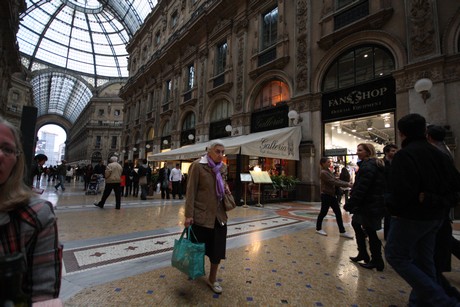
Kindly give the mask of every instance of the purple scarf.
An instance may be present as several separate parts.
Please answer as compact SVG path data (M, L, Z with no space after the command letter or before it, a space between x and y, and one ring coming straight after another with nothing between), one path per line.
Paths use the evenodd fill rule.
M213 161L211 157L209 155L207 156L208 166L211 167L216 176L216 192L219 200L220 202L223 198L224 194L224 184L222 176L220 170L222 166L222 161L217 164Z

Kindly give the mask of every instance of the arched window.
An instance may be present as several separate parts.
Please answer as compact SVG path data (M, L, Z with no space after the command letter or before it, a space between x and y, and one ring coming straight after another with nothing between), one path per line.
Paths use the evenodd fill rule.
M171 122L168 120L164 125L162 130L161 137L161 149L166 149L171 148Z
M322 90L325 92L354 86L354 85L389 75L394 70L395 66L394 60L390 52L384 48L376 46L360 46L347 51L342 54L332 63L327 72L322 85Z
M196 132L195 131L195 115L193 112L189 112L186 116L184 120L182 125L181 138L181 146L195 143Z
M266 83L262 88L254 101L254 110L259 110L265 108L274 106L279 103L288 101L290 98L289 89L287 84L281 81L277 80L273 80Z
M183 123L182 130L185 130L195 128L195 114L193 112L189 112L185 118Z
M233 106L231 102L225 99L220 99L215 102L210 116L209 137L211 139L215 139L229 136L229 133L225 129L226 125L231 125L231 117L233 114Z
M227 100L225 99L221 99L217 101L216 102L211 114L210 120L211 122L215 122L230 118L233 114L233 107L231 103Z

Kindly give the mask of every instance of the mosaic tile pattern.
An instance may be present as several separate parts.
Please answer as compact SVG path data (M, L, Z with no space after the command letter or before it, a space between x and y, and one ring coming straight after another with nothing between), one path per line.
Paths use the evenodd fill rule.
M218 278L224 290L221 295L214 294L207 285L204 277L193 280L169 265L169 251L159 252L139 262L113 257L114 264L103 266L96 264L97 268L84 271L66 272L63 278L63 287L61 293L65 306L304 306L406 306L410 288L387 264L383 272L366 270L351 262L348 258L357 254L355 241L339 237L333 213L324 218L323 229L328 233L327 237L315 234L314 223L319 210L319 203L276 203L266 205L262 208L237 208L229 213L230 218L227 257L219 267ZM163 201L156 195L145 201L130 197L122 199L122 211L114 210L114 197L110 197L105 208L101 210L91 205L98 196L85 196L81 183L72 183L63 194L48 188L43 195L56 205L60 238L64 245L64 252L75 257L75 263L82 267L95 264L94 259L103 257L102 253L111 254L110 247L126 253L133 250L139 254L140 247L134 248L143 240L151 240L144 251L161 250L161 245L179 236L183 219L183 203L178 200ZM445 274L454 285L460 286L460 262L453 258L453 272ZM349 215L343 214L347 230L351 231ZM132 272L133 268L146 267L144 271ZM459 225L454 223L455 235L459 234ZM205 271L209 272L209 266L207 262ZM71 261L66 259L65 265Z

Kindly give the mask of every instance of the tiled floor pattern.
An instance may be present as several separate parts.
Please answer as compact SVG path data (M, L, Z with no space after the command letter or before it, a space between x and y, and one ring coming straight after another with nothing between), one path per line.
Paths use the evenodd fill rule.
M314 225L319 208L319 203L288 203L266 204L264 208L237 208L229 213L229 237L227 241L227 259L222 262L217 275L225 291L220 295L214 294L205 283L205 276L191 281L182 273L170 266L171 245L174 239L179 237L182 230L183 202L178 200L162 200L156 195L145 202L132 197L123 198L121 210L113 210L113 195L109 199L105 209L101 210L91 204L101 196L84 195L81 183L72 183L64 193L48 188L42 196L56 204L60 237L64 245L64 265L67 270L64 276L61 296L67 306L304 306L405 306L410 288L388 265L383 272L369 271L350 262L348 257L356 254L355 241L339 237L337 227L333 215L329 215L323 222L323 228L330 235L326 237L315 234ZM446 274L455 285L460 285L460 262L453 258L453 272ZM344 213L347 230L351 231L348 214Z

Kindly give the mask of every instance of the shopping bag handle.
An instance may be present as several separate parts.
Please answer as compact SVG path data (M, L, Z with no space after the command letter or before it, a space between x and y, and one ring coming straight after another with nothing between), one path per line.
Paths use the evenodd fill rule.
M180 239L181 241L185 233L186 235L187 233L187 239L189 239L190 241L191 235L192 234L194 239L197 243L198 241L195 235L191 226L189 226L185 228L184 229L181 235Z

